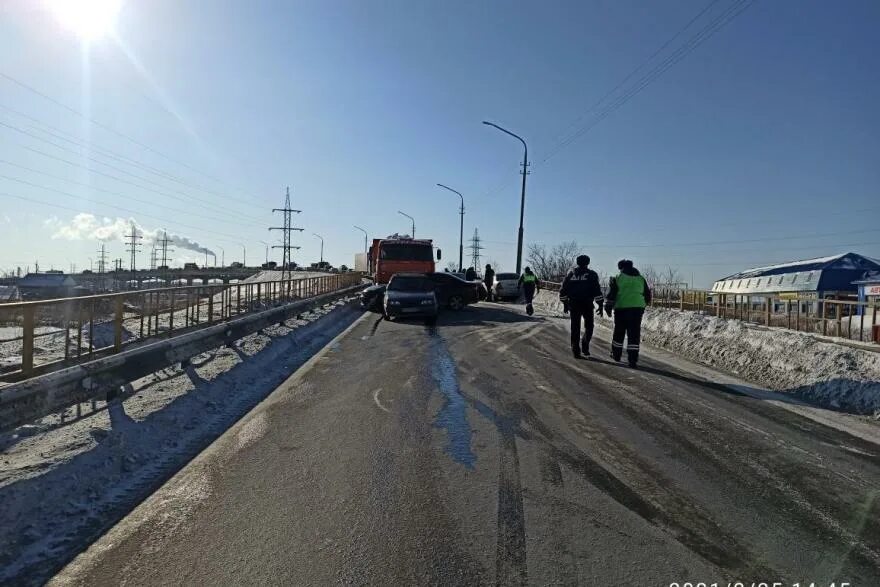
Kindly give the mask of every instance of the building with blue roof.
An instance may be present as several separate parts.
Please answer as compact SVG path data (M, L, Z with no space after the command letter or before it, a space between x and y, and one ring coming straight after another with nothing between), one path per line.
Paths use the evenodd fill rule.
M855 299L858 294L858 287L855 282L863 280L873 273L880 273L880 261L852 252L837 255L754 268L743 271L718 280L713 284L712 293L751 296L772 296L784 299L804 298L823 299Z

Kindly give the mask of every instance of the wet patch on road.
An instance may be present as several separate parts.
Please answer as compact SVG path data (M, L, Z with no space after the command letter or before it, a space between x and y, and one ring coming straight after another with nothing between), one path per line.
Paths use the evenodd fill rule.
M448 350L445 342L435 331L432 332L430 353L431 359L431 370L432 376L439 390L444 395L444 404L434 420L434 426L446 430L447 439L446 452L457 462L472 470L476 461L476 457L471 446L472 431L467 417L467 404L460 390L454 361Z

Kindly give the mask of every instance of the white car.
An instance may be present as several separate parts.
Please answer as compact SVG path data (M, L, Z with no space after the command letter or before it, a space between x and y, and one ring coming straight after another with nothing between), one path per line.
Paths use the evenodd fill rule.
M495 282L493 288L493 298L496 300L514 300L518 299L520 295L519 276L515 273L497 273L495 276Z

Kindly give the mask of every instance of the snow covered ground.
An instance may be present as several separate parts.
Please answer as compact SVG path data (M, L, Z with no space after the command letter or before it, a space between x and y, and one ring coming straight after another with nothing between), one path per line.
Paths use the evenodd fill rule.
M113 523L265 397L318 350L362 315L353 296L243 339L230 348L220 348L194 358L189 368L167 368L131 384L123 401L85 403L0 437L0 584L40 584L54 568Z
M651 308L646 313L643 323L643 342L735 375L765 388L794 395L822 406L863 414L880 414L880 351L875 345L852 343L848 341L782 329L751 325L744 322L667 309ZM537 296L535 306L540 312L557 316L563 316L557 293L541 291ZM612 325L609 317L597 321L608 328Z

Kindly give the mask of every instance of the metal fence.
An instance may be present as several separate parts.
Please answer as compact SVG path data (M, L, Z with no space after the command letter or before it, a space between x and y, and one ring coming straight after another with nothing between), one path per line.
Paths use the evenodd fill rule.
M163 337L170 337L230 319L245 313L284 304L353 286L361 282L362 276L356 272L280 281L261 281L227 284L168 287L80 297L0 304L0 381L15 381L102 356L120 352L125 346Z
M806 297L785 297L769 295L752 296L746 295L722 294L699 290L682 290L660 289L654 291L653 306L692 311L761 325L778 327L865 342L880 342L880 302L861 302L853 300L821 299Z
M851 300L820 299L805 297L784 297L768 295L757 296L722 294L704 290L683 289L658 286L653 289L652 306L694 312L763 325L844 338L856 341L880 343L880 302L862 302ZM541 287L549 291L558 291L561 284L553 282L541 282Z

